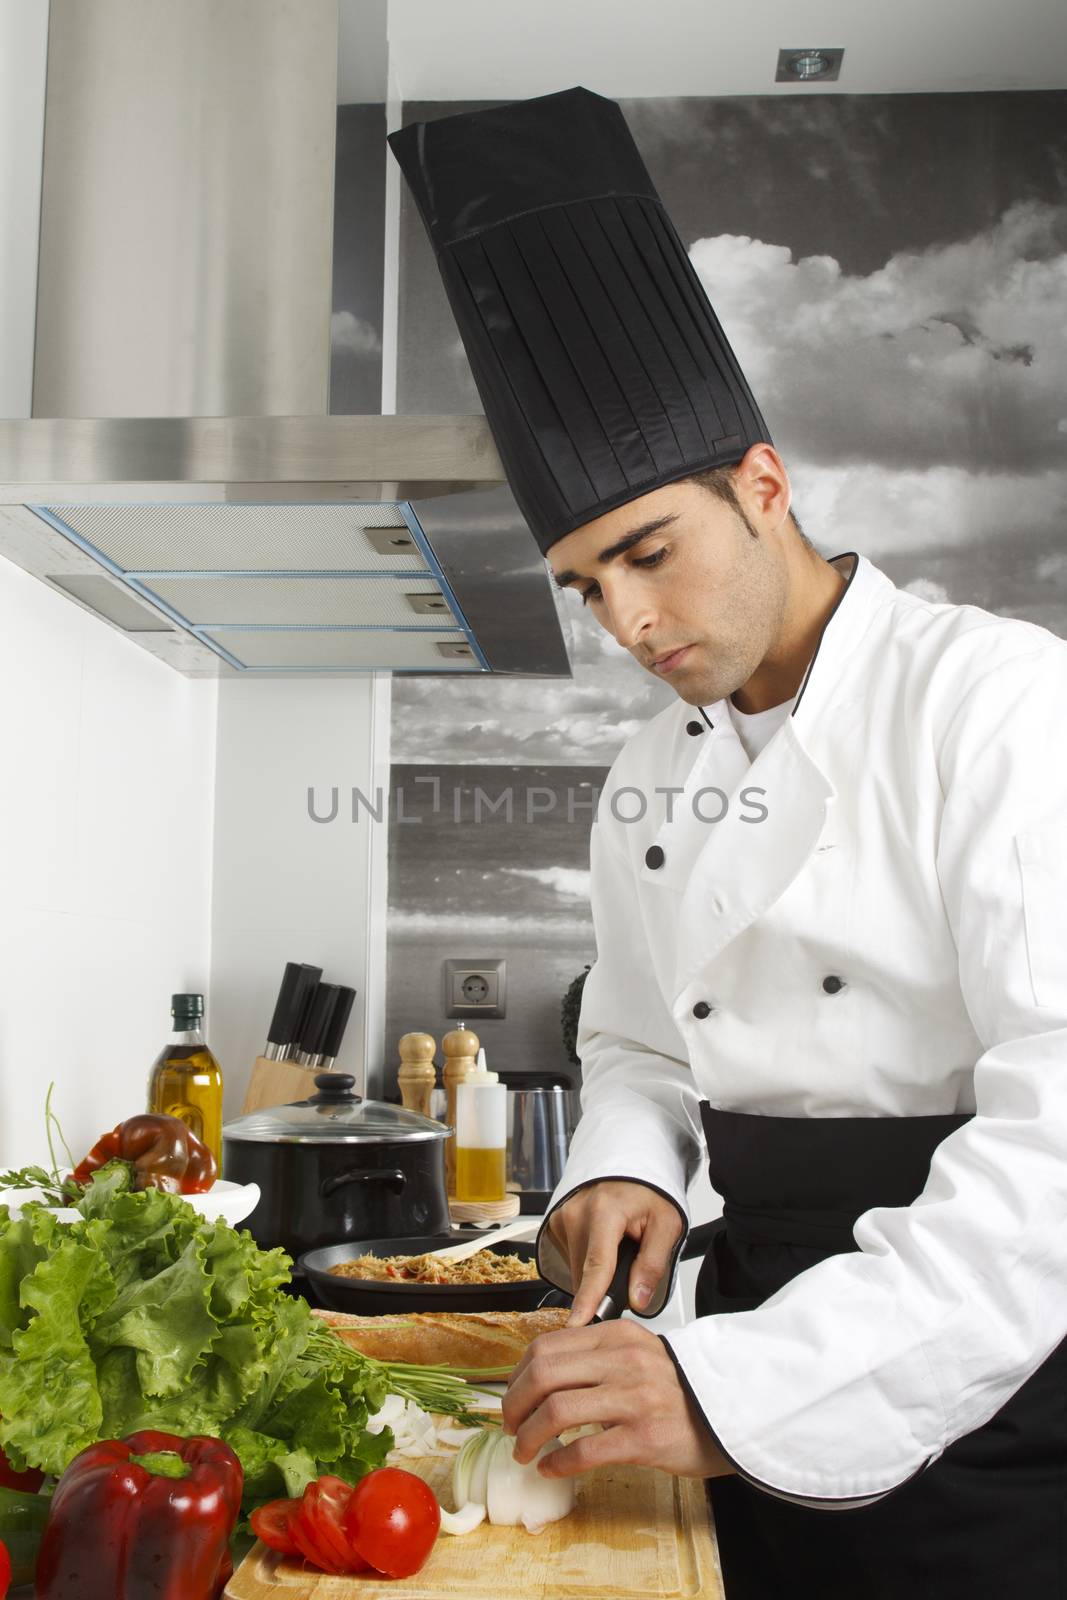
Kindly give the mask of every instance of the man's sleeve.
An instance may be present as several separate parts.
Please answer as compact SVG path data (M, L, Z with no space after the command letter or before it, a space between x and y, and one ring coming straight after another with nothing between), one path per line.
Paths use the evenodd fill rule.
M633 1179L654 1188L676 1205L686 1227L675 1251L667 1281L660 1284L643 1316L658 1315L672 1291L677 1258L689 1226L685 1192L696 1171L702 1147L698 1097L683 1043L656 981L640 910L632 866L621 849L609 842L602 823L596 822L591 837L591 900L598 955L584 986L576 1045L582 1064L582 1115L573 1139L564 1175L551 1199L548 1216L574 1191L603 1179ZM547 1229L547 1215L538 1236L538 1261L543 1277L569 1293L574 1290L568 1265Z
M983 1051L973 1070L977 1115L938 1146L923 1193L907 1208L872 1208L854 1226L859 1252L837 1255L805 1271L756 1311L704 1318L664 1335L685 1382L722 1448L744 1477L775 1494L827 1509L846 1509L890 1492L936 1460L949 1444L990 1420L1067 1335L1067 757L1063 735L1067 702L1067 647L1054 640L1006 661L975 683L932 732L944 802L932 838L942 898L958 951L960 988Z

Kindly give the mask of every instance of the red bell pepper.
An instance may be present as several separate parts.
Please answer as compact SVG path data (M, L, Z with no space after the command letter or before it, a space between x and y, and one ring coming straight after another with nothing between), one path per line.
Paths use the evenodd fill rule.
M203 1437L184 1438L150 1430L92 1445L72 1460L56 1487L37 1562L35 1600L216 1600L232 1573L228 1544L240 1509L243 1484L241 1464L232 1449L219 1439Z
M86 1185L95 1171L117 1158L132 1161L134 1168L134 1188L154 1187L172 1193L199 1193L210 1189L217 1176L217 1163L211 1150L198 1139L180 1119L161 1113L144 1113L127 1119L101 1138L74 1170L73 1178L76 1183Z
M7 1593L11 1577L12 1566L6 1546L0 1540L0 1600L4 1600Z

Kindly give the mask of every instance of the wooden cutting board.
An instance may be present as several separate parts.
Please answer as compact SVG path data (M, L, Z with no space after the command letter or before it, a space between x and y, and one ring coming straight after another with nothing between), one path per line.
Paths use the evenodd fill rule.
M724 1594L710 1508L702 1480L674 1478L642 1467L600 1468L578 1480L578 1503L570 1515L534 1536L521 1529L483 1526L466 1536L441 1536L421 1572L400 1581L368 1574L340 1577L319 1573L303 1563L296 1564L256 1544L227 1586L223 1600L385 1600L389 1595L410 1600L438 1600L451 1595L470 1600L672 1600L700 1596L702 1600L723 1600ZM451 1479L454 1456L417 1459L403 1465L428 1480L445 1506L452 1506Z

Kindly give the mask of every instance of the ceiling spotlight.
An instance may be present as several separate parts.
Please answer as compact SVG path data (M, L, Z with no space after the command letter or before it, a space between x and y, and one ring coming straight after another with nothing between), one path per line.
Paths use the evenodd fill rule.
M839 76L844 49L810 48L781 49L778 54L775 82L817 82L836 81Z

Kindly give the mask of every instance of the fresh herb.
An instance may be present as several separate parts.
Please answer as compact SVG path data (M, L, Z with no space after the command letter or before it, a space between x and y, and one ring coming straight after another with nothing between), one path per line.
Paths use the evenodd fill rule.
M352 1349L313 1317L305 1301L285 1293L292 1261L281 1249L261 1251L249 1233L206 1220L179 1197L153 1189L134 1191L128 1164L114 1162L96 1172L77 1204L81 1220L63 1224L45 1206L27 1206L18 1222L0 1205L0 1443L16 1470L29 1466L59 1474L78 1451L100 1438L120 1438L143 1429L221 1436L238 1452L245 1473L246 1503L299 1494L308 1480L327 1472L354 1482L383 1460L394 1440L389 1428L371 1434L365 1425L391 1392L469 1424L480 1423L473 1388L451 1370L380 1363Z
M469 1427L494 1426L494 1418L480 1411L470 1397L472 1393L493 1394L497 1393L466 1377L467 1372L475 1372L483 1379L506 1379L514 1369L511 1365L490 1369L465 1369L444 1364L426 1365L387 1362L367 1357L380 1372L387 1384L389 1391L413 1402L426 1411L448 1415Z
M59 1207L74 1205L83 1193L82 1187L73 1181L69 1172L75 1165L57 1117L51 1107L55 1085L53 1081L49 1085L45 1102L45 1133L52 1165L49 1171L37 1165L0 1173L0 1189L20 1190L37 1189L43 1193L47 1203ZM66 1177L60 1172L56 1159L54 1137L60 1141L67 1158L68 1171Z

